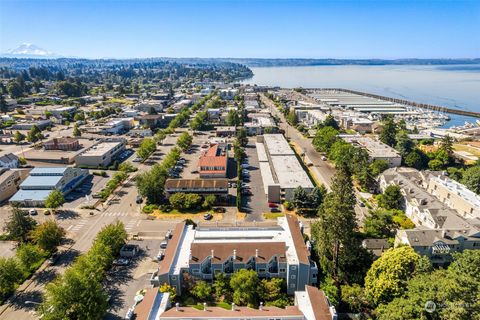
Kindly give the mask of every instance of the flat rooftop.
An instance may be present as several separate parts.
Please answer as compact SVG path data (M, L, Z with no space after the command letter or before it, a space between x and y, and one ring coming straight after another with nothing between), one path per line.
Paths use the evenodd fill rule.
M293 150L291 148L287 141L282 134L264 134L263 137L266 151L272 156L283 155L293 155L295 154Z
M81 156L101 156L107 153L112 149L122 144L121 142L102 142L98 144L93 146L81 154Z
M314 188L313 184L303 168L296 157L297 156L292 155L290 156L277 156L271 157L271 161L278 182L282 188L296 188L300 186L303 188Z

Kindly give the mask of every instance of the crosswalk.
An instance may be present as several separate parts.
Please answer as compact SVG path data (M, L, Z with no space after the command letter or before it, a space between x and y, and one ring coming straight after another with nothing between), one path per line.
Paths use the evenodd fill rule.
M134 220L131 220L125 224L125 230L128 232L132 230L135 226L138 221Z
M102 211L101 216L118 217L124 216L128 216L131 214L128 212L103 212Z
M81 219L77 224L73 225L71 225L68 229L67 227L67 231L76 232L80 231L87 223L89 221L85 219Z

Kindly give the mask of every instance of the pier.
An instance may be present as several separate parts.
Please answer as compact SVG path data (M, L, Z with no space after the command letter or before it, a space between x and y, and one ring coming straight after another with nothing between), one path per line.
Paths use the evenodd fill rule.
M338 88L323 88L322 90L335 90L348 93L354 94L361 95L372 98L380 99L392 102L411 106L436 111L447 113L455 114L480 118L480 112L467 111L440 106L432 105L430 104L418 103L403 99L388 97L375 94L357 91L348 89Z

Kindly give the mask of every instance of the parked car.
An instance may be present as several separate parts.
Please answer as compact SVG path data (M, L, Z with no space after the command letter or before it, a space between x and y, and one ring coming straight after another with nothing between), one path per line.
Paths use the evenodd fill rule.
M172 235L172 231L170 230L168 230L165 236L165 238L166 240L171 239Z
M272 213L276 213L281 212L281 210L277 208L271 208L270 211Z
M33 216L37 215L38 214L37 210L32 208L32 209L29 210L29 214Z
M189 173L195 174L199 173L198 170L193 170Z
M213 217L213 215L209 213L208 213L206 214L205 214L203 218L205 219L203 220L211 220Z
M162 241L160 245L161 250L162 249L166 249L168 244L168 241L164 240L166 241Z
M250 167L248 163L245 163L241 164L242 169L248 169Z
M137 157L132 160L134 162L141 162L141 158Z
M276 208L279 206L277 204L269 202L268 204L269 208Z
M221 213L225 213L226 211L227 210L223 207L214 207L213 210L214 212Z
M136 203L139 204L143 202L143 198L141 196L137 196L136 199Z
M165 255L165 253L163 249L159 251L156 257L157 261L159 261L163 260L163 259Z
M321 159L322 161L326 161L328 159L324 156L322 156Z
M113 265L121 266L125 266L129 265L130 262L129 259L124 258L121 258L117 259L113 261Z

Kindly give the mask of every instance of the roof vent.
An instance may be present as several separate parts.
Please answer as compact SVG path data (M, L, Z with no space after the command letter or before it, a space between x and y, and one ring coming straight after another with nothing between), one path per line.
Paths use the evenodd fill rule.
M235 303L232 303L231 306L232 306L231 309L233 311L235 311Z
M214 251L212 248L211 253L211 257L213 260L214 256Z
M255 257L257 257L257 259L259 255L259 251L257 248L255 251Z
M203 310L206 311L207 311L207 304L205 301L203 304Z
M233 253L233 260L236 260L236 252L237 252L234 248Z
M179 306L181 305L177 302L175 305L176 311L179 311Z
M259 310L263 310L263 302L260 302Z

